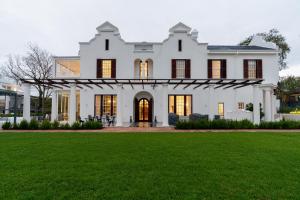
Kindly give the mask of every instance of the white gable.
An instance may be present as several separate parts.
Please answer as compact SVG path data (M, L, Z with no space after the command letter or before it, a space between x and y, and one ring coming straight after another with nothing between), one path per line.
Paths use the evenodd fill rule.
M102 32L117 32L119 31L118 28L109 22L108 21L104 23L96 28L99 33Z
M191 28L184 24L180 22L171 28L169 30L170 33L189 33L191 30Z

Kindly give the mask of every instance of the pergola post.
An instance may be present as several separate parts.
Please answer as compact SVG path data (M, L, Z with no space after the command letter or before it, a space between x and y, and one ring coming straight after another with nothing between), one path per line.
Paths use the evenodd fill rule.
M76 84L71 84L70 87L70 101L69 116L69 124L71 124L75 122L76 120Z
M30 115L30 84L26 83L23 83L22 86L23 91L24 95L23 102L23 118L28 121L30 121L31 120Z
M168 84L163 84L162 87L162 115L163 113L162 122L162 126L166 127L169 126L168 119Z
M255 124L259 124L260 122L260 109L259 92L259 86L255 85L253 87L253 123Z
M122 84L118 84L117 87L117 112L116 121L117 119L116 126L122 127L120 126L124 125L122 123L122 112L123 108L122 110L123 105L122 103L123 99Z
M9 110L10 96L9 95L5 95L5 114L9 114Z
M264 96L264 106L265 110L264 108L265 112L265 121L271 121L272 119L272 104L273 102L271 100L271 88L265 88L264 91L265 95Z
M57 102L57 92L58 91L54 90L52 92L52 97L51 112L51 120L52 122L56 120L57 120L58 111Z
M215 107L214 102L215 102L214 99L213 95L214 91L214 88L211 84L209 87L209 95L208 100L209 98L208 107L208 111L209 119L212 120L214 119L214 111L213 113L214 109L214 105Z

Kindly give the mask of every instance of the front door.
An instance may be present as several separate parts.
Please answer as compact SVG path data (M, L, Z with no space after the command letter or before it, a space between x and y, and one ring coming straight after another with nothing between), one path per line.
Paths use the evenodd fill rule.
M135 110L136 116L136 122L151 122L152 120L152 101L145 98L143 98L138 101L136 101L136 112Z

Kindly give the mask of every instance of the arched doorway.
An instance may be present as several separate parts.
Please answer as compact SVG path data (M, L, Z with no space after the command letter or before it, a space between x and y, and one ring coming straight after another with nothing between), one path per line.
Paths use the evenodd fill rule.
M151 95L147 92L140 92L135 96L134 103L135 122L151 122L154 120L152 119L153 113L153 99Z

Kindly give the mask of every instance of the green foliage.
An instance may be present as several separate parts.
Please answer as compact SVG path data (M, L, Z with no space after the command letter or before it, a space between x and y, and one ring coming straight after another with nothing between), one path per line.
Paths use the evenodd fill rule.
M289 95L293 94L294 92L298 92L300 87L300 80L297 78L293 76L287 76L289 77L285 77L281 78L277 85L276 92L277 97L281 100L281 103L287 103L289 99Z
M284 120L280 120L282 121L274 122L262 122L259 124L259 128L264 129L299 129L300 127L300 121Z
M23 129L24 130L29 129L29 122L28 124L27 119L26 121L25 119L21 121L18 127L19 129Z
M11 128L12 126L11 122L4 122L2 125L2 129L6 130Z
M48 120L43 120L41 123L40 128L44 130L47 130L52 128L52 125L50 121Z
M207 120L181 121L177 122L176 127L174 128L179 129L250 129L255 128L254 124L248 120L243 120L239 121L229 120L219 119L221 120Z
M71 128L69 124L70 123L65 123L67 124L62 124L62 129L66 129L67 130Z
M83 129L99 129L103 128L102 123L97 121L87 121L83 123L82 126Z
M60 124L56 119L52 124L52 129L59 129L60 128Z
M34 130L39 128L39 122L37 120L33 119L31 119L31 121L29 123L29 129Z
M19 124L17 123L13 123L12 128L13 129L19 129Z
M248 37L239 44L242 45L249 45L249 44L255 35L259 35L264 37L264 38L267 42L271 42L275 43L278 47L280 52L279 53L279 58L280 70L287 68L287 64L286 62L287 56L290 51L290 48L287 42L286 43L286 39L282 34L281 35L277 29L272 29L268 32L266 32L254 34Z
M71 129L78 130L76 129L81 129L81 125L80 122L76 122L78 121L75 122L71 125Z

